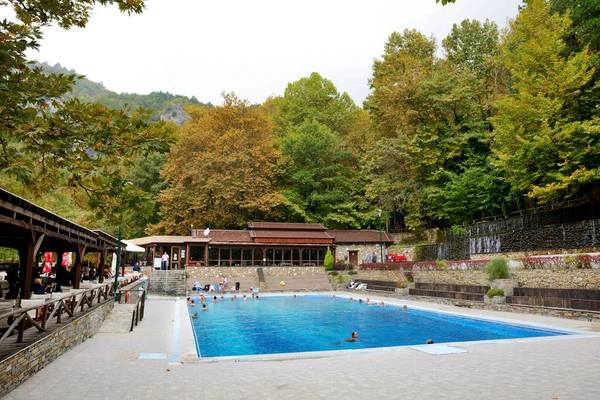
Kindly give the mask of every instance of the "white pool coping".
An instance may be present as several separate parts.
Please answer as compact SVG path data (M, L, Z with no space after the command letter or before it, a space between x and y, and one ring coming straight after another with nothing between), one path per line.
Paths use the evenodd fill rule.
M594 331L595 325L591 322L528 314L475 309L464 309L448 305L376 296L355 296L348 292L330 292L260 293L260 298L289 296L335 296L340 299L349 300L352 296L357 302L361 297L364 302L367 297L377 304L382 301L386 304L401 307L405 305L410 309L414 309L473 319L568 333L568 335L558 336L489 340L461 342L441 342L439 346L450 346L468 350L469 346L493 345L497 344L546 341L557 340L574 340L593 337L600 337L600 332ZM218 357L199 357L196 350L196 343L188 310L186 298L179 298L178 303L180 325L178 342L180 354L179 361L183 363L247 362L268 361L276 361L344 356L350 354L368 354L386 352L417 351L420 345L392 346L388 347L346 350L255 355L245 355ZM226 299L231 298L232 294L225 294ZM250 298L248 301L257 301ZM437 346L436 344L426 346Z

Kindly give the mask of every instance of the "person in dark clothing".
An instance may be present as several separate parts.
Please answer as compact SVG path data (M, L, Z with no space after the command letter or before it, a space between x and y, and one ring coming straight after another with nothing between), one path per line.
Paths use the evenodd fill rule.
M69 273L66 268L66 267L61 265L57 269L57 277L56 275L57 283L57 290L55 291L62 291L61 288L63 286L71 286L71 278Z
M45 294L45 289L40 278L36 278L32 287L32 292L35 294L41 295Z

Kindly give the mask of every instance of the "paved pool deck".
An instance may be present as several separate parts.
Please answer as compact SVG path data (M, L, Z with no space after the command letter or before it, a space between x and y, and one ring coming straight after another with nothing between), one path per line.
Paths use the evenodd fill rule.
M59 358L5 397L5 399L169 399L222 399L246 397L264 399L368 399L372 398L401 399L474 399L491 398L514 399L600 399L600 323L523 314L466 309L422 302L397 301L371 296L372 300L455 313L481 318L489 318L557 329L581 332L570 336L452 344L467 353L431 355L412 347L360 350L328 355L311 354L308 358L274 358L268 361L237 357L226 360L198 360L190 351L187 336L191 331L184 300L166 297L150 297L147 303L145 319L131 333L101 332ZM337 293L338 297L348 297L348 293Z

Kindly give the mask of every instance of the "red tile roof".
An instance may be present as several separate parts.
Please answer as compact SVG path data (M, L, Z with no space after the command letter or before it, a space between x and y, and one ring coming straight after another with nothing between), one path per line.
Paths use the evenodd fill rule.
M327 233L334 237L334 243L379 243L380 238L380 234L379 230L328 230ZM387 243L393 241L387 234L386 232L382 232L382 241Z
M291 230L300 230L304 231L309 230L324 231L328 229L322 224L296 223L287 223L265 222L248 222L248 227L251 229L258 229Z
M252 243L252 240L250 236L250 232L246 230L210 230L208 237L212 243Z
M251 237L256 238L272 238L309 239L332 239L332 236L328 235L326 231L304 230L294 230L290 231L286 230L261 230L255 229L250 232Z

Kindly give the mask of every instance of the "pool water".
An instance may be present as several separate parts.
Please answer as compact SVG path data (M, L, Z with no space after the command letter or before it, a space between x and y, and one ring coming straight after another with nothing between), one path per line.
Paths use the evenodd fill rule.
M404 310L400 307L390 306L368 305L350 301L346 298L336 298L321 296L300 296L296 298L285 296L243 300L240 296L233 302L230 296L217 303L207 302L208 312L202 312L200 305L188 307L190 315L198 312L198 318L191 320L196 340L196 348L200 357L216 357L359 349L424 344L428 338L437 343L505 339L562 335L566 332L551 331L516 325L511 325L467 318L413 309ZM359 332L359 341L345 343L344 338L349 338L353 330Z

